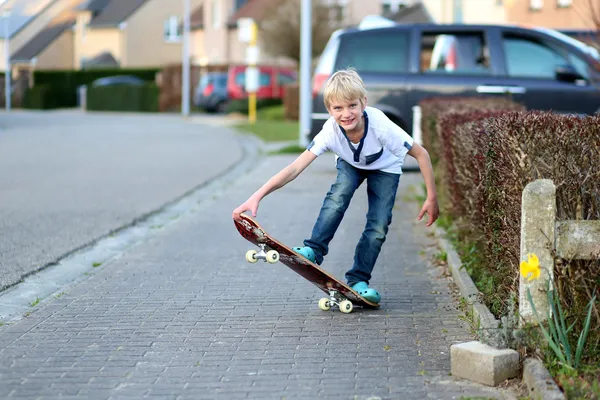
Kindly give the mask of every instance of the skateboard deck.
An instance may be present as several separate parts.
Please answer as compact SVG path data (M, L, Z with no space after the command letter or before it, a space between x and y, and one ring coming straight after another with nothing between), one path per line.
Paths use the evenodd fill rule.
M365 308L376 308L380 306L363 298L347 285L337 279L317 265L270 236L266 232L254 219L249 216L242 214L240 220L234 220L235 227L246 240L258 246L258 250L249 250L246 254L246 261L253 263L261 260L274 263L279 261L326 293L329 297L320 299L319 306L322 310L329 310L332 306L336 306L343 312L350 313L355 305Z

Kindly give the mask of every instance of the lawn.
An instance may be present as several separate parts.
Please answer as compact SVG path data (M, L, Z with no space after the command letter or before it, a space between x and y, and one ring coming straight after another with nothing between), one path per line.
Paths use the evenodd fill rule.
M291 141L298 140L299 136L299 121L263 120L257 120L255 124L243 123L236 125L237 128L243 131L252 133L259 137L266 142L270 142Z

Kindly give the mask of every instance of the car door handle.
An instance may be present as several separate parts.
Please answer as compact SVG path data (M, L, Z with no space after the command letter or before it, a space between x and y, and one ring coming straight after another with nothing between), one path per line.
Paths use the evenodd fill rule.
M516 94L522 94L526 93L526 89L524 87L514 86L503 86L485 85L481 85L476 88L478 93L491 94L503 94L507 93Z

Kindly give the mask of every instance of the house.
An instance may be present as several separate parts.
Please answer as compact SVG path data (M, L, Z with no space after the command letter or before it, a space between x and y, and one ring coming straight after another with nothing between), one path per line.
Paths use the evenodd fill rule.
M182 54L182 35L179 29L183 14L183 2L171 0L91 0L78 8L74 39L74 67L78 69L111 64L124 68L151 68L181 62ZM204 0L190 0L191 6L196 9Z
M507 20L516 23L547 27L562 30L596 30L600 29L600 5L597 0L526 0L516 1L505 1Z
M70 0L63 3L66 8L48 22L49 23L33 36L22 46L16 49L11 56L11 64L18 69L36 66L41 69L71 69L74 65L73 40L74 40L73 29L76 19L75 7L79 6L83 0Z
M6 23L9 31L8 37L11 55L17 54L23 48L33 41L33 47L41 47L43 44L50 45L45 38L42 40L39 35L44 29L51 28L47 33L55 39L64 41L63 32L69 29L69 17L61 14L73 4L74 0L7 0L0 7L0 36L1 40L0 47L0 69L4 71L6 69L4 52L6 39L4 35Z
M506 22L505 3L512 0L421 0L423 4L435 22L440 24L451 23L480 24L502 24ZM529 1L527 0L514 0L517 2Z
M6 8L11 9L9 14L11 61L15 69L76 69L100 67L151 68L181 62L182 52L182 33L179 28L183 15L183 2L170 0L9 0L0 7L0 15ZM4 46L0 46L0 66L4 67ZM205 0L190 0L191 6L195 8ZM0 25L0 32L4 31Z
M277 0L207 0L192 13L193 19L196 23L192 23L192 40L193 44L192 61L195 65L205 66L209 65L224 66L231 64L244 64L247 45L238 39L238 18L251 18L259 23L265 16L268 10L275 4ZM262 51L260 57L260 63L273 63L279 61ZM260 36L257 46L261 47Z

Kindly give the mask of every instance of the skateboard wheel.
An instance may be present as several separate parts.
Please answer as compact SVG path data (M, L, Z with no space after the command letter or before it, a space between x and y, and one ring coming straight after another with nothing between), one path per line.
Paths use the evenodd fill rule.
M250 263L255 263L259 260L256 258L257 252L256 250L249 250L246 254L245 256L246 260Z
M351 301L347 300L342 300L344 301L340 302L339 307L340 311L344 313L350 313L353 309L353 305Z
M330 310L330 306L329 299L327 298L321 298L318 303L318 306L320 310L326 311Z
M279 260L279 253L275 250L269 250L268 252L267 250L266 256L267 262L272 263L277 263Z

